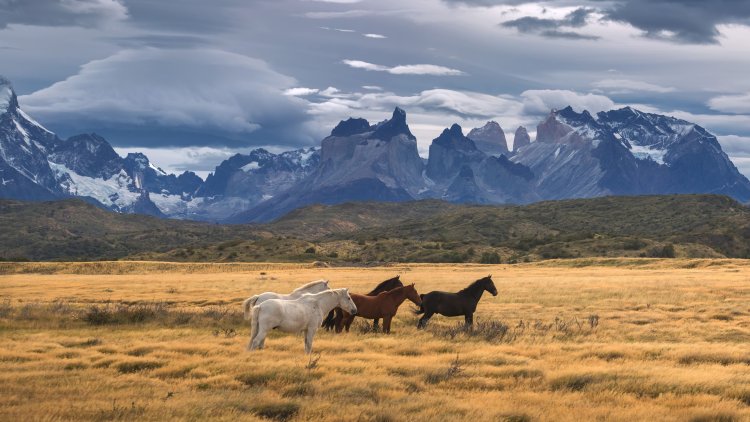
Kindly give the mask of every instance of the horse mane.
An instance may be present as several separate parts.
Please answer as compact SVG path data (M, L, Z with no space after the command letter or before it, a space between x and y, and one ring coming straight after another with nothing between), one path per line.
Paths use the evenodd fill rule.
M387 289L386 286L390 283L398 282L400 285L400 287L403 287L403 283L401 283L400 278L400 274L399 276L393 277L384 281L380 283L371 291L366 295L376 295L380 293L392 289Z
M379 297L379 295L388 294L394 294L405 289L406 286L402 285L403 286L398 286L386 291L383 291L378 294Z
M296 293L303 292L318 284L327 283L328 281L329 280L327 280L323 279L310 282L293 290L292 293Z
M478 289L482 289L480 283L487 279L491 278L491 276L487 276L479 279L471 283L470 285L463 289L458 292L459 293L464 293L473 292L473 291Z

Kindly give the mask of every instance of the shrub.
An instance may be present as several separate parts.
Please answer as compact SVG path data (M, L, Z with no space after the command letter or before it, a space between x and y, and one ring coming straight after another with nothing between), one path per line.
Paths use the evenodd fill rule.
M626 239L623 243L622 249L626 250L637 250L641 249L647 245L643 240L637 238L633 238L631 239Z
M655 247L651 248L646 252L645 256L655 258L675 258L675 252L674 245L670 243L660 247Z
M480 263L485 264L499 264L501 263L501 259L499 255L495 252L485 252L481 254Z
M316 253L316 249L314 247L310 247L305 250L306 255L307 254L314 254Z

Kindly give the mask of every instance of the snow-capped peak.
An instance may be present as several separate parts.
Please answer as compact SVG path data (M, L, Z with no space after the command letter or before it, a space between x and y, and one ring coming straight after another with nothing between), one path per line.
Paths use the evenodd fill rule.
M10 82L0 76L0 115L7 113L11 107L11 106L14 101L15 94L11 86Z

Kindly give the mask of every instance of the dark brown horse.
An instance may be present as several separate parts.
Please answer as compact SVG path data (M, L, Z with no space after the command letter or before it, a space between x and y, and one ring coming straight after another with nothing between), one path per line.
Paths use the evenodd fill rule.
M400 275L397 276L384 281L377 285L371 292L367 293L367 296L376 296L381 293L385 292L397 287L403 287L403 283L400 280ZM331 311L323 322L322 326L327 330L333 330L337 324L343 317L342 312L340 308L336 308ZM374 319L373 327L374 331L378 331L379 318Z
M357 308L357 316L376 319L383 318L383 333L390 333L391 323L393 317L395 316L400 305L407 299L419 306L421 302L420 296L417 292L413 284L396 288L389 291L380 293L376 296L350 294ZM343 317L341 321L337 321L336 331L339 332L345 327L347 333L355 317L343 310Z
M436 313L446 316L458 316L463 315L467 326L473 325L473 315L476 310L477 305L484 291L490 292L493 296L497 296L498 293L490 275L474 282L466 288L456 293L452 293L439 291L434 291L421 296L422 302L416 314L424 314L420 319L418 323L418 328L424 328L431 317Z

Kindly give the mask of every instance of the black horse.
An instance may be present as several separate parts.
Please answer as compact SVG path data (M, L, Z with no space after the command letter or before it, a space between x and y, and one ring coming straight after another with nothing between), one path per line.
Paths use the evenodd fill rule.
M382 282L370 292L365 295L370 296L376 296L382 292L386 292L398 287L402 287L404 286L400 279L400 275L397 276ZM337 307L330 311L328 315L322 323L322 327L328 331L333 330L336 326L336 322L343 318L343 314L340 308ZM379 319L375 319L373 327L375 331L378 331Z
M436 291L421 295L422 303L419 310L415 311L416 314L425 314L420 318L417 328L424 328L431 317L436 313L446 316L457 316L464 315L467 326L473 325L473 314L482 295L485 290L492 294L496 297L498 293L490 275L474 282L466 288L456 293Z

